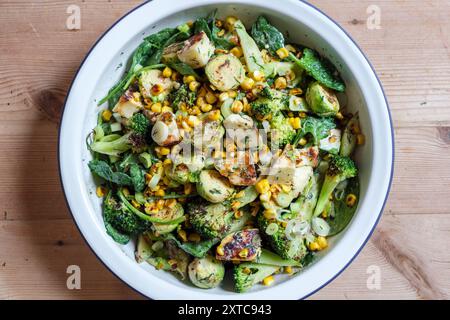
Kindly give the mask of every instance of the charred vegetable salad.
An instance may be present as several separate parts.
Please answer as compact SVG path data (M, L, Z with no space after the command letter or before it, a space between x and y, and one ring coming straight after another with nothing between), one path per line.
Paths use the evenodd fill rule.
M357 114L348 114L339 102L338 93L345 92L345 85L332 65L312 49L294 43L288 44L283 34L261 15L248 30L237 17L229 16L222 20L212 15L172 28L164 29L145 38L135 51L123 77L98 104L102 106L97 123L86 143L94 158L88 164L98 183L96 194L103 199L103 217L106 231L118 244L126 244L132 239L136 244L136 260L175 273L200 288L208 289L221 285L226 271L233 274L236 292L243 292L260 283L270 286L276 273L294 274L310 263L318 252L327 248L329 238L342 231L349 223L357 207L359 195L358 170L352 158L356 145L364 143Z

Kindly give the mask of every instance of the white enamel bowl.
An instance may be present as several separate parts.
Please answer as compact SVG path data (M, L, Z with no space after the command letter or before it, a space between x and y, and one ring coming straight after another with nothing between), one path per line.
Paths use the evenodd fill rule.
M60 130L59 155L61 179L70 210L78 227L89 245L102 262L117 276L137 291L148 297L159 299L298 299L307 297L329 283L346 268L360 251L372 233L380 217L389 191L393 167L393 132L387 103L381 86L370 64L352 39L335 23L317 9L306 3L292 0L278 1L269 0L249 1L198 0L180 1L155 0L143 4L126 15L104 34L90 51L81 65L67 96ZM100 200L95 197L95 185L86 164L91 156L86 149L85 138L95 125L98 109L95 104L120 77L127 60L144 36L169 26L174 26L207 14L215 8L219 9L218 16L236 15L248 25L259 15L263 14L282 31L288 31L291 41L312 47L328 58L336 65L347 85L347 97L343 103L352 111L359 111L362 129L366 137L366 144L358 149L356 158L360 171L361 197L357 213L346 230L336 237L319 260L294 277L279 276L272 287L257 286L249 293L239 294L233 292L231 278L221 287L206 291L181 282L168 272L158 271L148 265L139 265L133 259L134 245L118 246L105 232L101 215Z

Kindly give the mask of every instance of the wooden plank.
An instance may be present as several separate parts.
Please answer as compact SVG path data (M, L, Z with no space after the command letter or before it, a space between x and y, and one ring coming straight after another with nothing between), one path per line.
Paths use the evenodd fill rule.
M359 256L346 271L328 286L313 296L314 299L333 299L385 298L393 299L421 298L425 299L450 297L450 285L447 280L450 276L450 253L442 243L441 239L447 237L450 229L450 219L443 215L403 215L399 216L384 216L372 239ZM111 299L140 297L110 273L95 257L82 240L72 222L68 220L40 222L42 221L19 221L0 221L0 280L0 299L31 298L98 298ZM82 290L67 290L66 285L67 275L67 265L79 265L82 273ZM367 272L368 266L379 266L381 273L381 290L369 290L366 285L368 276Z

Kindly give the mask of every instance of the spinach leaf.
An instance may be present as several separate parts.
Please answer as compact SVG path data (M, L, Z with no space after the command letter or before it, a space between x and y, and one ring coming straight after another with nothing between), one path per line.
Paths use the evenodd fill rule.
M209 27L207 19L203 18L200 18L196 20L194 24L194 34L197 34L203 31L207 35L209 39L212 39L212 33L210 27Z
M302 57L299 60L294 54L290 53L288 59L292 61L306 71L306 73L322 84L327 87L335 90L341 92L345 91L345 85L338 75L334 67L329 61L320 57L317 52L309 48L304 48Z
M229 50L233 48L235 44L225 37L224 37L217 36L221 29L216 26L216 19L217 9L212 12L211 12L207 18L207 20L210 26L211 34L210 40L214 43L215 47L219 49Z
M132 180L128 175L122 172L115 172L111 169L110 165L106 162L101 160L93 160L88 163L88 165L91 171L100 177L107 181L111 182L120 186L129 186L133 185Z
M313 138L313 144L318 145L320 140L328 136L331 129L335 129L336 125L333 118L327 117L317 118L312 116L308 116L305 120L302 121L302 128L298 131L297 135L294 139L293 144L295 146L301 138L308 134L310 134Z
M137 164L131 164L130 167L130 175L133 186L136 192L142 192L145 188L145 171L141 169L139 165Z
M131 152L124 156L123 160L117 166L120 171L125 172L129 170L131 165L137 163L137 158L135 154Z
M112 226L109 222L104 219L104 223L107 234L115 241L120 244L127 244L130 240L130 236L126 234L122 233Z
M330 229L329 236L335 235L341 232L350 222L353 216L356 211L358 203L360 190L359 181L358 177L355 177L348 180L347 185L342 196L333 198L335 216L327 219ZM357 201L353 206L347 206L346 199L349 194L355 194Z
M253 25L251 29L251 35L257 44L260 49L267 49L272 55L276 56L276 51L281 48L284 47L285 43L284 36L279 30L269 23L267 19L263 16L259 16L256 21Z
M196 78L199 79L201 78L198 74L192 67L185 63L180 61L173 61L175 62L170 62L169 65L172 69L174 69L182 75L192 75Z
M167 237L170 240L174 241L178 247L187 253L195 257L199 258L203 258L206 254L215 244L219 242L219 239L212 239L204 240L200 242L196 243L190 242L183 243L178 240L173 234L168 234Z

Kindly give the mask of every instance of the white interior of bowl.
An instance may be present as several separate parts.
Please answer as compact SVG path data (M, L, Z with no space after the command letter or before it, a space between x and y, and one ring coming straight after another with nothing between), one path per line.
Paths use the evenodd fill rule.
M283 2L264 0L257 3L250 1L237 1L233 2L197 0L175 4L170 1L155 0L145 4L124 18L104 36L87 57L74 82L68 97L61 126L60 147L60 165L62 180L69 206L80 229L89 244L104 263L118 276L138 291L152 298L174 299L178 298L201 299L229 298L278 299L297 299L309 295L337 275L353 258L363 245L374 227L387 195L392 169L392 147L391 127L387 107L382 90L367 61L350 39L330 20L310 6L301 2L288 0ZM361 197L356 215L346 230L334 238L330 247L317 262L296 276L290 277L283 275L277 276L276 284L270 288L257 286L249 293L237 294L232 291L232 282L228 281L221 287L210 290L203 290L182 282L169 273L156 270L146 263L139 265L134 261L134 243L119 247L105 232L101 215L101 202L95 195L95 185L87 166L91 156L86 148L85 139L94 126L99 109L96 104L123 73L129 57L144 37L168 26L172 27L189 20L206 15L215 8L219 9L218 16L237 15L248 27L258 15L263 14L282 31L288 31L290 41L307 45L317 50L332 61L338 68L347 85L345 104L350 112L359 111L362 129L366 137L366 144L359 148L356 157L360 171Z

